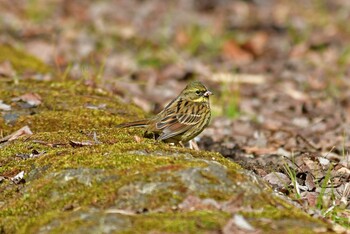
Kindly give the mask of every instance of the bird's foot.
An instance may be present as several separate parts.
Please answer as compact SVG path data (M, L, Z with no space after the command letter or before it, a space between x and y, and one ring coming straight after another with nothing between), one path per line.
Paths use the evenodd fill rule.
M191 140L189 142L189 148L194 150L199 151L200 150L198 144L195 142L197 141Z

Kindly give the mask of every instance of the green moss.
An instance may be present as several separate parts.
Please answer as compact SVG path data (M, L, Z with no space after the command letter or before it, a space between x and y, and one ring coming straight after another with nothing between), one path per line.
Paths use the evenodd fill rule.
M130 233L149 231L177 233L202 233L219 230L230 219L230 214L220 210L183 212L174 209L188 196L213 199L217 202L225 202L244 194L242 203L244 207L251 207L253 211L242 213L258 227L266 228L260 218L269 218L279 222L284 219L295 220L306 220L310 223L321 224L287 203L271 195L271 190L262 184L255 183L243 172L239 166L215 152L195 151L189 149L176 147L149 139L142 138L143 130L138 128L122 129L114 128L116 124L129 120L131 115L136 119L144 117L144 113L133 105L122 104L117 97L88 88L79 83L67 82L44 82L22 81L17 84L11 83L0 83L0 95L6 103L11 103L12 108L11 112L19 114L19 118L12 126L0 121L0 127L5 136L27 124L35 135L1 145L0 164L0 175L13 176L24 170L26 183L17 185L7 180L0 185L0 229L7 233L38 233L43 228L51 233L83 232L92 228L99 228L100 222L111 222L111 227L121 232ZM25 109L10 99L29 92L38 93L42 98L42 104L35 108ZM135 212L147 210L148 214L115 217L105 212L108 208ZM93 145L82 147L72 147L71 142L89 142ZM24 160L19 155L28 155L38 151L40 155ZM141 143L135 140L134 135L141 136ZM82 222L80 217L91 217ZM73 210L65 209L71 206Z
M247 217L254 218L264 217L268 217L271 219L275 219L275 220L287 218L291 216L296 217L303 219L309 219L310 217L305 213L300 210L294 209L290 206L290 210L286 209L276 209L276 207L269 205L264 204L261 209L256 211L250 212L242 212L243 215Z
M47 65L37 58L12 47L7 45L0 45L0 63L5 61L9 61L16 71L17 73L22 74L25 72L30 72L41 73L43 74L52 72L51 68Z
M0 119L0 127L6 135L26 125L30 127L32 131L36 132L51 131L58 131L64 129L76 130L89 129L103 127L112 127L125 120L128 116L133 115L137 118L142 118L143 114L139 109L132 105L127 108L119 102L118 98L106 95L102 92L90 89L79 83L69 82L46 82L22 81L18 84L11 82L6 83L4 82L0 83L0 95L6 103L12 103L11 99L30 92L39 94L42 98L42 104L35 108L27 109L23 109L18 104L13 103L13 110L9 113L14 113L20 116L16 122L11 125L7 125L3 119ZM96 110L89 108L90 107L95 108Z
M131 231L126 231L122 233L141 233L147 231L157 231L169 233L200 233L214 231L219 230L222 225L226 222L230 215L228 213L217 211L194 211L196 212L180 213L175 213L153 214L144 215L136 216L133 221L134 227Z
M313 228L317 228L325 224L320 220L316 220L301 210L297 209L290 204L283 200L270 197L268 201L264 201L256 202L255 200L253 207L260 207L253 210L239 212L245 217L246 217L253 226L258 227L268 233L276 233L271 231L271 222L260 222L264 219L267 219L274 223L275 229L279 231L275 232L280 234L281 230L286 230L282 233L314 233ZM269 200L272 204L268 204Z
M43 156L36 159L30 159L23 161L18 166L18 161L9 162L6 167L1 169L5 171L10 169L29 171L34 168L39 168L49 164L50 174L46 171L40 178L33 181L28 182L26 190L16 195L17 186L13 186L5 192L0 194L0 199L8 201L0 210L0 216L6 221L7 225L11 224L15 228L18 221L26 223L30 223L36 220L41 220L43 216L47 216L46 212L59 214L64 206L73 201L81 206L86 206L93 205L101 208L113 205L117 189L130 181L147 180L147 175L154 173L166 165L180 163L176 168L181 168L189 166L195 166L196 163L190 162L187 163L181 160L177 160L171 157L152 157L141 155L126 154L121 152L122 150L133 150L141 146L133 143L132 144L99 146L74 149L51 149L47 148L48 153ZM82 168L91 166L95 169L101 169L100 174L103 174L103 183L92 181L90 186L80 183L75 179L58 185L55 181L63 179L54 175L65 169L74 168ZM165 202L172 198L179 203L184 197L176 197L171 191L176 189L170 189L154 195L149 201L149 208L158 207ZM27 220L27 216L22 214L29 214L37 219ZM152 148L145 145L141 148ZM14 150L10 150L7 154L11 154ZM102 152L114 152L109 154L108 153L102 154ZM29 142L23 142L24 146ZM96 201L92 205L91 201Z

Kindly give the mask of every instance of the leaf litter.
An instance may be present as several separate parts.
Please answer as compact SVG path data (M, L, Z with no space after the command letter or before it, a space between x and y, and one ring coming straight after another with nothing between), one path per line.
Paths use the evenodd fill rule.
M324 217L332 219L345 218L349 224L350 215L346 210L350 209L349 199L350 163L350 61L348 41L349 31L343 26L347 23L344 14L350 7L346 1L326 1L319 5L302 1L269 1L263 4L252 1L181 1L171 4L158 0L149 1L124 0L118 1L85 3L83 7L75 1L50 1L60 12L41 11L35 19L31 18L29 3L13 6L5 2L0 3L0 9L8 9L4 13L3 28L1 42L11 43L18 40L20 31L22 47L57 68L60 74L75 79L81 79L92 86L100 85L105 89L118 95L127 103L135 103L148 112L156 113L170 100L175 97L188 81L195 78L204 81L215 93L212 101L213 119L211 124L197 140L201 149L217 151L264 178L277 190L299 202L309 213L321 211ZM40 94L28 93L13 99L22 108L32 108L42 105ZM16 71L9 61L0 62L0 79L16 79ZM32 135L28 126L2 139L1 143L14 140L23 135ZM84 142L72 140L70 144L74 147L97 145L97 140ZM13 104L6 100L0 103L1 114L13 110ZM234 216L225 228L230 229L245 221ZM100 110L106 106L87 104L86 108ZM56 148L60 143L38 142ZM47 76L35 74L31 77L42 79ZM135 142L142 142L141 138L135 135ZM333 212L338 207L342 207L339 213ZM20 156L24 158L29 157L32 153ZM39 21L49 17L43 24Z

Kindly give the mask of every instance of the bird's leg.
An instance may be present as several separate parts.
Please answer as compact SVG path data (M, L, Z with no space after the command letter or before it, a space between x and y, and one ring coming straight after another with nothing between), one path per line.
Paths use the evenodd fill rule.
M195 142L197 141L191 140L189 142L189 148L191 149L195 149L193 150L199 151L200 150L198 144Z

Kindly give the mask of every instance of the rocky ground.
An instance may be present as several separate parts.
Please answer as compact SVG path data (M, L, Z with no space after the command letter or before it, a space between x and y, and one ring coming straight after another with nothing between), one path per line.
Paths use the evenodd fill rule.
M83 1L47 1L37 0L24 3L19 1L0 1L0 109L2 116L0 120L0 232L49 232L90 230L108 232L142 230L165 232L266 232L304 229L313 232L332 232L345 233L349 227L350 167L349 144L350 132L350 56L348 43L350 34L349 20L350 4L345 1L237 1L221 0L209 1L197 0L183 1L139 0ZM184 87L192 79L200 79L215 93L211 101L213 116L212 123L197 140L202 151L198 152L154 144L151 140L142 138L141 130L117 130L112 127L126 120L145 117L156 113Z

